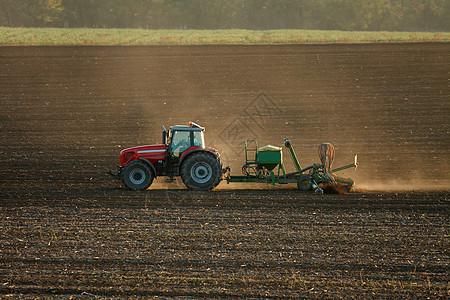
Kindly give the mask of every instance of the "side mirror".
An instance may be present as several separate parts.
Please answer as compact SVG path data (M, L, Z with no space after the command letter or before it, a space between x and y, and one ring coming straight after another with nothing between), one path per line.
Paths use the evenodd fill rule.
M167 141L167 132L164 126L162 126L163 131L162 132L162 144L163 144L165 145Z

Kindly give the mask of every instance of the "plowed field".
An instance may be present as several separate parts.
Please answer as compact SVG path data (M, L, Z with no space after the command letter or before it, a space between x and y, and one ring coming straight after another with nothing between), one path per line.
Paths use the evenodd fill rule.
M449 147L450 43L426 43L421 44L387 44L279 46L67 47L0 47L0 155L0 297L56 297L61 298L155 296L169 297L290 298L302 297L331 298L449 298ZM206 143L220 150L224 163L237 175L244 159L243 140L256 138L261 146L268 144L281 146L285 137L290 138L303 167L318 161L317 148L321 142L331 142L336 148L336 167L353 162L353 154L358 154L360 168L340 173L355 180L360 191L349 195L300 193L295 185L272 189L262 186L221 183L215 192L190 192L179 183L166 183L160 177L147 192L130 192L106 175L105 171L116 166L120 149L137 145L160 143L160 125L184 124L193 120L206 127ZM285 169L294 170L285 150Z

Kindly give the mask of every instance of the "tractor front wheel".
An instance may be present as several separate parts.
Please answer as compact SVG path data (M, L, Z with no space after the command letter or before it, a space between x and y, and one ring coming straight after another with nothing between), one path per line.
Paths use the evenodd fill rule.
M189 189L194 190L210 190L217 186L220 182L222 173L221 170L221 164L219 159L208 153L202 152L198 152L192 154L186 158L181 167L181 176L184 183Z
M297 183L299 190L306 191L308 191L312 189L312 177L308 175L301 175Z
M125 166L122 172L122 181L126 187L132 190L145 190L149 188L153 181L154 177L152 171L148 165L140 160L136 160L129 163Z

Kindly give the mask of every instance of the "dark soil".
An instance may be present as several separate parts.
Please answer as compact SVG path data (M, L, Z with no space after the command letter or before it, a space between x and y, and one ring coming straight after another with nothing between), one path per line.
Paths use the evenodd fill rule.
M0 297L44 297L67 298L148 296L210 298L444 298L449 298L449 162L448 158L450 43L422 44L272 46L119 47L0 47L0 155ZM335 167L353 162L353 154L358 153L360 168L341 173L361 184L358 193L317 195L298 191L295 185L272 189L262 186L221 183L215 192L190 192L179 182L169 184L159 177L147 192L128 191L104 172L118 164L118 152L125 147L161 142L160 125L186 124L191 119L206 127L206 143L220 149L223 159L237 176L243 161L243 141L254 137L260 144L282 145L284 137L291 138L303 167L318 161L317 146L324 141L332 142L336 150ZM284 152L286 169L293 170L287 151ZM386 192L393 185L410 191Z

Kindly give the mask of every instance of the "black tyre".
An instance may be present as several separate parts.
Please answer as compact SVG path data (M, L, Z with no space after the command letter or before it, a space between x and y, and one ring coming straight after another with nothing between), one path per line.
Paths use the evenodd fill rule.
M198 152L190 155L186 158L181 167L181 176L184 183L189 189L194 190L210 190L217 186L220 182L222 173L221 171L222 167L219 159L211 154L203 152Z
M126 165L122 172L122 181L126 187L132 190L145 190L149 188L153 181L154 177L152 171L148 165L142 161L136 160Z
M306 191L308 191L312 189L312 180L311 176L307 175L301 175L297 183L299 190Z

